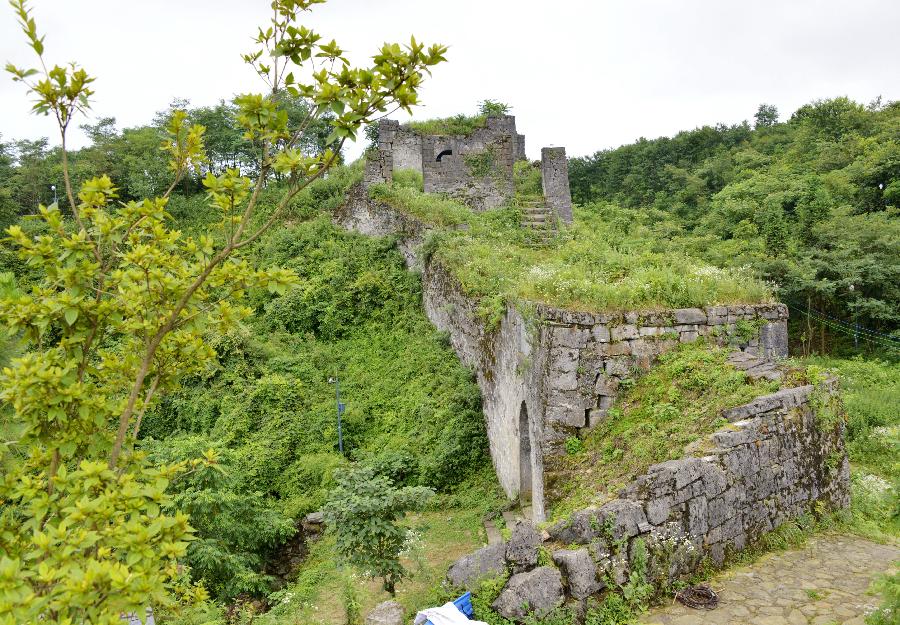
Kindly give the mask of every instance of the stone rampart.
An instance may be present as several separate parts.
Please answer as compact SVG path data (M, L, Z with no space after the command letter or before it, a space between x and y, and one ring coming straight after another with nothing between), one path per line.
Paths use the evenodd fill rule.
M664 462L653 466L622 491L619 498L599 507L580 510L550 528L546 544L555 566L537 566L535 532L525 521L515 528L508 543L486 547L456 562L447 575L452 586L475 588L480 579L513 573L493 607L506 618L519 619L532 610L545 613L567 600L580 601L625 582L638 553L646 555L648 580L661 584L697 569L704 556L719 564L729 552L737 552L790 519L825 508L843 508L849 506L849 465L844 444L844 420L826 418L825 405L838 403L833 382L814 385L785 389L725 413L731 424L710 435L699 446L705 455Z
M418 256L419 247L427 235L429 226L384 204L369 199L361 187L351 191L347 204L335 214L335 222L348 229L375 236L395 235L408 267L422 271L423 306L430 321L440 330L449 333L451 344L460 359L474 370L480 388L492 459L501 486L509 497L532 502L534 519L544 519L545 461L561 453L563 440L603 418L616 396L621 380L632 375L632 370L649 368L655 357L679 344L705 336L751 353L773 356L786 354L786 308L779 304L771 304L609 314L577 312L528 303L508 307L496 328L487 329L478 312L478 300L465 294L454 276L438 262Z

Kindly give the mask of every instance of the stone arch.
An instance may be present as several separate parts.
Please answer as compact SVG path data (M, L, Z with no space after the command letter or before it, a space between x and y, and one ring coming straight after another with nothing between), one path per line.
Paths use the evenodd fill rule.
M520 408L518 424L519 442L519 475L520 481L519 496L520 502L524 505L531 502L532 498L533 486L531 456L531 437L528 410L525 402L523 401Z
M445 149L438 154L436 158L436 162L441 162L443 157L452 155L453 153L452 149Z

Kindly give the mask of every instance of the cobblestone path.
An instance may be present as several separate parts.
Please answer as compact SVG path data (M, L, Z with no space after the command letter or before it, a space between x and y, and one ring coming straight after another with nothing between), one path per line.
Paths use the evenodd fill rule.
M678 603L653 610L642 616L641 624L661 625L864 625L864 615L880 605L880 598L866 593L876 574L887 572L900 558L900 546L882 545L856 537L827 535L812 538L803 549L766 555L754 564L725 571L711 580L711 586L720 596L720 606L712 611L690 609Z

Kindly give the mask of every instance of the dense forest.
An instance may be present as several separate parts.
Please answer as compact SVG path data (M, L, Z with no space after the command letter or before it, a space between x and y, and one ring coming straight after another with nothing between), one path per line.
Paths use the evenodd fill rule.
M806 104L781 123L775 106L761 105L752 124L706 126L665 138L638 142L569 161L573 200L582 204L609 204L636 209L655 223L655 231L692 253L722 267L747 266L775 286L778 297L792 306L792 316L798 325L793 338L802 343L804 352L827 353L854 340L877 349L894 349L900 335L900 155L900 102L883 103L880 98L866 106L843 97Z

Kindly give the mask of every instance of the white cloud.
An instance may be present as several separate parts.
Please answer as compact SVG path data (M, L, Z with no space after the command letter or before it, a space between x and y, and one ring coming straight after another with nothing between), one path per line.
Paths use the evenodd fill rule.
M900 20L900 3L893 0L765 0L739 3L720 0L515 1L469 0L332 0L309 15L309 23L362 60L386 40L405 40L410 36L450 44L449 63L439 66L423 91L420 118L472 112L480 99L493 98L512 104L532 158L543 145L565 145L570 155L581 155L646 137L668 135L706 123L732 123L751 118L760 102L776 103L783 117L811 99L847 95L864 103L881 94L885 99L900 99L900 40L894 31ZM269 15L268 0L160 0L142 3L107 0L35 0L33 4L40 31L47 33L48 57L53 63L76 60L97 77L94 116L115 115L121 127L143 124L176 97L186 97L199 106L242 92L263 88L238 54L251 48L250 37ZM49 120L30 116L22 88L5 78L0 83L0 132L5 140L48 135L54 129ZM10 10L0 7L0 59L22 64L31 62Z

